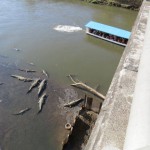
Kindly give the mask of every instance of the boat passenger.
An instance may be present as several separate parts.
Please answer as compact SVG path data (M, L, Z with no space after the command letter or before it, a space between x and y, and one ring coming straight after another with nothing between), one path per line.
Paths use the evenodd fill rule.
M105 38L110 39L110 36L108 35L105 36L107 37Z
M101 30L100 32L99 30L99 36L103 35L102 34Z
M104 34L102 31L100 35L102 37Z
M97 34L97 31L95 30L92 32L95 34Z
M121 40L118 36L117 42L121 43Z
M99 31L98 30L96 34L99 35Z
M107 36L107 34L104 34L104 38L108 37Z
M126 38L125 40L125 44L127 44L128 40Z
M104 37L104 33L103 32L101 36Z
M97 31L93 30L93 34L97 33L95 32Z
M115 41L117 41L117 37L115 35L113 39Z
M110 40L113 40L113 35L108 35L110 36Z
M89 29L89 32L92 33L93 33L93 29Z
M99 31L99 35L100 37L102 33L100 32L102 31Z
M122 43L125 44L125 40L126 39L122 38Z

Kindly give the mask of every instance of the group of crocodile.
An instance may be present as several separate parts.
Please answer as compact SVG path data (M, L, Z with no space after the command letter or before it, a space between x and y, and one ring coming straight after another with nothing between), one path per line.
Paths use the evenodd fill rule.
M28 90L27 93L28 95L34 88L38 87L38 94L39 102L38 100L39 108L38 113L40 113L41 112L46 99L47 99L48 96L45 91L47 84L47 80L45 79L42 80L41 78L29 78L18 75L12 75L10 76L24 82L32 82L31 85ZM23 109L18 112L13 114L14 115L22 115L28 111L32 109L30 108L26 107L28 108ZM36 72L35 70L23 69L19 69L17 70L23 71L28 73L29 72ZM48 79L48 75L46 71L44 70L42 70L42 72Z

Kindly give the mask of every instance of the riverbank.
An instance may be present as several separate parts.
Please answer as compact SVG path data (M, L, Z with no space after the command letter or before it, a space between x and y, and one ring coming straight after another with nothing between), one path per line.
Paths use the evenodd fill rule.
M136 10L140 10L139 9L142 3L142 0L137 0L135 1L131 0L127 1L119 0L82 0L87 2L90 3L102 5L106 5L120 7L128 9Z

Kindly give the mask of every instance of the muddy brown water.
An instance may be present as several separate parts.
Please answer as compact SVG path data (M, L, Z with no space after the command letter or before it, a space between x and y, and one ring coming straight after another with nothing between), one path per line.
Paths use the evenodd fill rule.
M63 103L71 99L75 99L81 96L84 96L84 93L70 87L71 82L66 76L70 74L78 75L75 77L95 88L100 83L100 91L104 94L106 94L111 81L121 56L123 52L124 48L92 37L85 34L85 29L84 25L89 21L92 20L129 30L131 30L132 26L138 12L136 12L120 8L115 8L107 6L98 6L75 0L56 1L48 0L24 0L20 1L16 0L0 0L0 82L4 82L6 84L0 85L0 149L5 150L34 150L61 150L61 143L66 133L64 129L64 126L67 121L73 120L72 114L76 114L79 108L78 107L70 109L68 108L63 109L62 107ZM41 69L45 69L50 75L47 88L48 97L41 113L37 116L38 104L37 89L34 89L31 94L26 94L30 84L22 82L10 77L11 74L19 74L25 76L46 78L41 73ZM14 116L11 114L27 107L33 108L22 116ZM18 68L28 68L37 70L37 73L32 74L18 71ZM54 29L60 25L63 25L63 32ZM76 27L82 28L82 30L74 30L71 32L67 32ZM65 30L65 26L69 26L66 32ZM21 49L17 52L15 48ZM34 62L34 66L29 64Z
M65 124L68 120L70 123L74 115L78 109L75 109L70 112L69 110L63 110L63 102L77 97L77 93L69 87L62 86L58 85L56 81L51 78L47 79L48 81L46 92L48 97L41 113L38 114L38 101L37 88L33 89L31 93L27 94L27 92L31 83L20 81L14 78L10 77L13 74L15 74L31 78L36 78L40 77L42 79L47 78L39 72L35 73L28 73L19 71L18 68L13 62L10 64L6 63L12 61L7 58L1 58L0 73L0 81L4 83L3 85L0 85L0 128L0 142L2 149L11 150L22 149L48 149L49 147L52 149L61 149L61 144L66 135L66 132L64 128ZM12 115L17 112L28 107L32 109L31 110L22 115L18 116ZM68 116L67 113L71 113ZM5 61L1 60L5 59Z

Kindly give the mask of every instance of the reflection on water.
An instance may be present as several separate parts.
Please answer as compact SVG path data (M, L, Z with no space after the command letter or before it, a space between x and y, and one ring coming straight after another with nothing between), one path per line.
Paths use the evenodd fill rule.
M102 85L100 91L104 94L106 93L118 63L123 51L122 47L91 37L85 34L84 25L90 20L98 21L107 24L119 27L127 30L131 30L134 21L137 13L126 9L92 5L76 0L66 1L38 0L24 0L20 1L16 0L0 0L0 71L0 82L4 82L6 84L0 86L0 146L5 150L14 150L18 149L25 150L39 150L43 149L46 150L50 149L54 150L61 149L61 142L65 133L64 129L65 119L61 114L62 108L58 107L59 103L65 99L67 94L70 87L65 87L71 83L65 76L69 74L74 74L78 76L78 78L94 87L98 84ZM44 106L44 108L41 114L37 115L37 89L33 90L32 94L26 95L26 93L31 83L24 83L14 79L10 78L10 74L19 74L26 75L26 73L20 72L16 69L19 67L36 69L39 73L30 74L31 77L40 76L44 78L41 73L41 69L45 69L50 75L49 82L47 89L49 97ZM59 25L74 27L78 27L78 29L84 29L77 32L59 32L53 29ZM27 107L32 107L31 111L21 116L11 116L12 113ZM76 93L71 90L69 90L70 94ZM20 49L20 51L16 51L15 48ZM29 65L33 62L34 66Z

